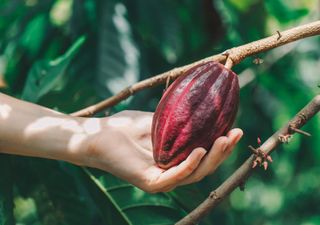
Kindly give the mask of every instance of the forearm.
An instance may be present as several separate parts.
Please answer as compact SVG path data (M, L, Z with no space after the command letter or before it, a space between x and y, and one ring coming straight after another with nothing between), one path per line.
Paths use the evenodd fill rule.
M5 153L56 159L69 161L75 163L80 163L79 154L78 154L84 146L85 141L88 137L88 131L83 125L86 123L94 123L94 119L85 119L68 116L43 107L16 99L0 93L0 152Z

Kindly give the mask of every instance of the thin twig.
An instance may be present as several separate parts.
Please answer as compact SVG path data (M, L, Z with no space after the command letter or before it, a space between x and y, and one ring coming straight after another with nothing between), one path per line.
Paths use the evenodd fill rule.
M297 40L312 36L319 35L320 33L320 21L316 21L314 22L303 25L281 32L281 38L279 39L278 33L266 38L227 50L228 54L221 53L195 62L185 66L179 67L150 78L143 80L126 88L119 93L101 102L83 109L72 114L74 116L79 116L88 117L109 107L113 106L132 95L144 89L152 87L166 82L168 76L173 80L184 73L185 71L194 66L205 62L212 61L225 62L228 57L230 62L232 62L232 66L236 65L246 57L272 49Z
M193 225L198 224L201 219L206 215L214 208L233 191L243 183L251 174L254 169L252 168L253 160L255 159L255 155L253 154L223 183L219 186L216 190L212 191L208 198L204 201L195 209L191 212L185 217L176 223L176 225ZM269 155L278 145L282 143L278 137L281 135L285 136L294 132L290 127L294 127L298 129L305 125L316 113L320 111L320 95L318 95L310 102L290 121L283 127L275 133L259 147L266 155ZM213 193L215 197L213 199ZM300 119L303 117L305 119Z
M76 112L71 114L72 116L76 116L89 117L109 107L113 106L126 99L132 95L144 89L153 87L157 85L162 84L166 82L168 77L170 77L170 80L174 80L178 77L183 74L183 72L194 66L199 65L197 64L213 61L223 62L227 58L223 55L219 54L220 55L215 55L187 65L181 67L175 68L169 71L163 73L141 81L130 86L124 89L117 94L105 100Z

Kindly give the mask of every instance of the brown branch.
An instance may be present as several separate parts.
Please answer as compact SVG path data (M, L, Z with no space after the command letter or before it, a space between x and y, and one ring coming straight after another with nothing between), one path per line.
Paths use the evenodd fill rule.
M218 188L211 192L207 199L201 203L198 207L191 212L185 217L176 223L176 225L193 225L198 224L201 219L206 215L214 208L233 191L238 187L241 187L242 185L247 179L251 174L254 169L252 166L256 156L252 154L228 179L221 184ZM306 124L316 113L320 111L320 95L318 95L310 102L290 121L283 127L275 133L267 140L264 142L260 148L266 155L269 155L278 145L282 143L279 137L291 135L295 132L293 128L298 129Z
M227 50L223 53L212 56L195 62L185 66L179 67L139 82L126 88L117 94L105 100L76 112L70 115L88 117L107 108L115 105L123 100L140 91L147 88L153 87L157 85L165 83L169 76L172 81L189 69L189 68L204 62L213 61L225 62L228 57L227 66L230 67L239 63L246 57L278 47L285 44L308 37L318 35L320 34L320 21L313 22L303 25L282 32L278 32L281 34L280 37L277 31L274 35L269 37Z
M175 79L179 76L182 75L184 71L188 70L188 69L201 63L212 61L217 61L222 62L227 58L223 55L219 54L220 55L214 55L187 65L181 67L175 68L169 71L163 73L141 81L130 86L124 89L117 94L105 100L76 112L71 114L73 116L77 116L88 117L92 116L96 113L101 111L109 107L113 106L126 99L132 95L138 92L147 88L153 87L160 84L166 83L169 76L171 81Z
M285 44L304 38L320 34L320 21L317 21L303 25L281 32L277 31L275 35L256 41L237 47L228 50L229 56L235 64L237 64L247 57L262 52L266 51Z

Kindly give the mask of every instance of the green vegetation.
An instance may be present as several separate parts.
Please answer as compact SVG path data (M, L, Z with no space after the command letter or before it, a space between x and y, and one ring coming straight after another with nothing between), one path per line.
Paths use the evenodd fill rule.
M242 44L259 39L284 29L315 20L319 18L319 2L315 0L228 0L224 1L202 0L197 1L185 0L176 1L132 0L0 0L0 90L4 93L64 112L70 113L109 97L128 85L151 76ZM231 157L211 176L196 184L179 188L170 193L148 194L108 174L96 170L79 168L64 162L4 155L0 155L0 225L65 225L114 224L119 225L172 224L198 205L210 191L228 177L249 155L248 144L256 145L257 136L264 140L285 123L319 92L320 37L313 37L258 55L265 62L259 66L253 63L254 57L248 58L233 68L239 75L247 78L254 77L241 90L240 108L235 126L242 128L245 134ZM320 117L316 115L304 129L312 134L311 138L296 135L289 144L283 145L273 155L274 162L267 171L258 170L247 183L245 192L237 190L206 218L201 224L211 224L316 225L320 224L320 149ZM154 111L165 87L161 86L143 91L107 111L112 113L126 109Z

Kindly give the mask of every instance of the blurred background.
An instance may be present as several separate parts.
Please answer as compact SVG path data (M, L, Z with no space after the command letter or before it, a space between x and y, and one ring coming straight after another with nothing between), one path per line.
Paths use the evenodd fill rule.
M107 0L0 0L0 91L4 93L67 113L73 112L111 96L127 86L149 77L223 51L267 36L286 29L320 19L320 0L314 0L197 0ZM248 58L233 68L240 76L241 88L240 108L235 126L243 129L245 134L231 157L211 176L196 184L183 187L169 193L150 195L106 173L77 167L64 162L0 155L0 225L64 225L115 224L120 225L173 224L198 205L209 193L226 179L250 154L248 144L256 146L258 136L264 141L292 117L319 92L320 76L320 37L312 37ZM295 135L289 144L282 145L272 155L274 160L267 172L257 169L247 183L244 192L236 190L200 224L227 224L231 225L252 224L275 225L286 224L316 225L320 223L320 118L318 114L303 129L313 134L311 138ZM110 114L127 109L154 111L164 89L164 84L141 92L100 115Z

